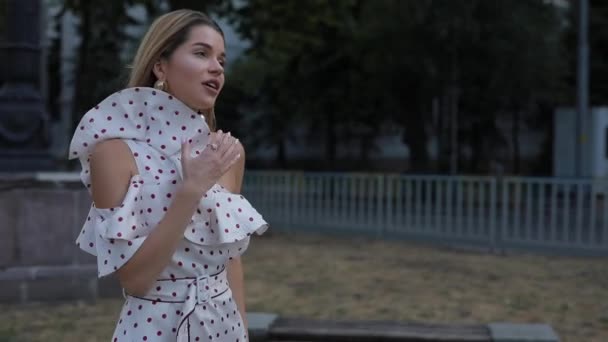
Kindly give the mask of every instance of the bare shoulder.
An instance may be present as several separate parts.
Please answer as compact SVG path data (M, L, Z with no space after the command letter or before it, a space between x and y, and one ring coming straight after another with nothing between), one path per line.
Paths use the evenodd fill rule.
M241 155L240 160L245 160L245 149L240 140L237 143L237 144L236 148L239 154Z
M111 166L111 169L115 169L122 170L127 169L136 171L136 164L129 147L122 139L110 139L98 143L94 148L91 157L91 167L98 169Z
M245 151L244 147L240 141L239 141L236 147L237 151L240 155L239 159L236 162L231 168L230 171L235 184L235 193L240 192L241 190L245 167L245 159L246 161Z
M219 184L223 186L233 193L240 193L241 189L244 172L245 162L245 151L244 147L240 141L239 141L235 147L240 157L224 175L219 179Z
M112 139L101 142L95 146L90 159L91 185L91 190L94 203L99 208L108 208L120 205L128 188L129 182L132 176L137 173L137 167L130 149L126 143L119 139Z
M237 143L236 150L237 148L237 153L241 154L241 159L244 160L245 156L245 151L244 147L241 142L240 139ZM210 132L211 136L214 136L218 133L214 132Z

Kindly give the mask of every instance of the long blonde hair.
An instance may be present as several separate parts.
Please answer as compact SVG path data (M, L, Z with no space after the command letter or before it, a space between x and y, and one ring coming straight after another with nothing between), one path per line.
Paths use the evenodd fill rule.
M181 9L167 13L155 19L143 38L139 46L131 66L131 70L128 83L128 87L153 87L157 79L153 72L153 68L158 59L169 58L176 49L187 40L189 34L192 27L200 25L208 26L214 29L224 37L223 32L217 23L207 15L201 12L185 9ZM204 113L206 121L212 132L216 130L216 121L214 108Z

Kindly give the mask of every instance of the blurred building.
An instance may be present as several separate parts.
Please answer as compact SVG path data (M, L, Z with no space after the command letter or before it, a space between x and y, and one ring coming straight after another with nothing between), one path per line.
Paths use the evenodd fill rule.
M582 138L583 149L584 153L581 157L582 169L582 175L585 177L600 178L608 178L608 107L593 107L589 112L589 117L584 121L588 123L584 129L587 133ZM554 138L553 142L554 150L553 176L557 177L572 178L577 176L576 163L577 163L576 148L578 144L576 140L578 135L576 131L577 110L574 108L560 108L556 110L554 120Z

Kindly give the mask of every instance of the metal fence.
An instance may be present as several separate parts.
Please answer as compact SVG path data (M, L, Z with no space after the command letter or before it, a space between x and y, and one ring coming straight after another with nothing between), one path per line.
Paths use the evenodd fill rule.
M608 255L608 203L605 199L608 188L608 182L603 180L514 177L415 176L391 174L281 172L277 171L247 171L242 192L264 216L274 229L331 233L367 234L380 238L401 238L453 245L470 245L498 251L514 249L593 255Z

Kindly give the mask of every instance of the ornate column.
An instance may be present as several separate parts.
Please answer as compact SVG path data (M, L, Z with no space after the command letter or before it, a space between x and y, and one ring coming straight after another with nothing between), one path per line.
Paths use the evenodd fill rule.
M41 5L40 0L5 0L1 5L6 7L6 16L4 22L6 29L5 39L0 45L1 63L3 79L3 85L0 89L0 172L10 172L48 170L53 169L53 162L49 150L49 120L41 94L40 85L41 68Z

